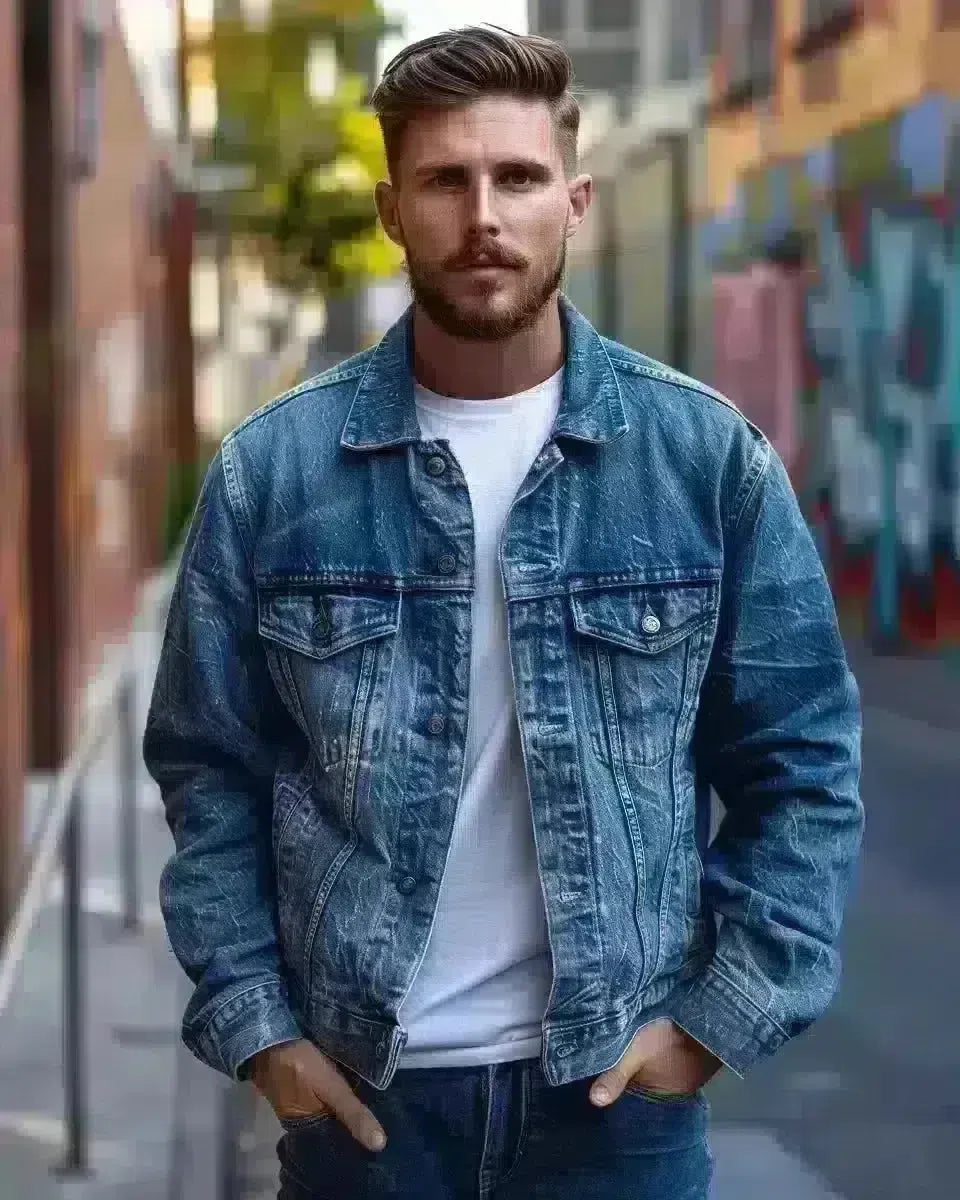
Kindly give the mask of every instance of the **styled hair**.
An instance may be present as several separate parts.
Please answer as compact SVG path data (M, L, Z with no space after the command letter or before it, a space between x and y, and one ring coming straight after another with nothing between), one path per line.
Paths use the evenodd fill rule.
M571 90L573 67L569 55L557 41L534 35L519 35L491 24L444 31L407 46L389 62L370 100L381 127L389 170L394 177L407 124L418 112L457 109L483 97L498 94L546 102L550 109L556 135L568 175L576 171L580 105Z

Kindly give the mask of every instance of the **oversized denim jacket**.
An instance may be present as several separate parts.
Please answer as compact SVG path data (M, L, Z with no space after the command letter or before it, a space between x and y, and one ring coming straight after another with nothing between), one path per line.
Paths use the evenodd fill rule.
M561 296L567 354L558 419L515 499L499 545L516 699L554 976L542 1024L542 1070L552 1086L600 1073L618 1060L641 1025L667 1015L740 1073L822 1015L838 983L837 933L861 837L859 702L821 562L782 464L769 442L720 394L598 334ZM207 474L181 559L144 738L145 763L160 787L176 849L161 875L160 900L173 951L195 986L183 1019L183 1040L202 1061L235 1078L258 1049L303 1035L381 1090L390 1084L407 1036L397 1014L427 948L463 777L470 669L474 547L468 486L447 441L422 441L413 402L410 311L377 345L259 409L224 439ZM712 786L726 813L708 845Z

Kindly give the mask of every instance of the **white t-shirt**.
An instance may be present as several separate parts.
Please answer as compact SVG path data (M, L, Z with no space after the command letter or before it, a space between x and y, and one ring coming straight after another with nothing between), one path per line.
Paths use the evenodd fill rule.
M416 386L417 412L424 440L447 440L468 481L475 531L475 591L472 616L472 660L464 780L436 913L424 959L400 1011L400 1021L408 1029L408 1040L398 1068L480 1065L540 1055L541 1023L552 983L552 965L541 886L536 862L528 791L524 770L507 637L505 604L499 561L499 539L510 507L533 462L551 434L560 403L562 371L534 388L513 396L488 400L467 400L442 396Z

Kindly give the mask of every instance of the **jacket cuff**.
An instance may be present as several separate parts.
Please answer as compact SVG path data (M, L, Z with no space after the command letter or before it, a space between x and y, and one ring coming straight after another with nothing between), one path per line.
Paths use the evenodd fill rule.
M673 1022L715 1055L728 1069L741 1078L755 1062L773 1053L788 1039L788 1035L747 997L715 964L711 963L667 1004L667 1014Z
M276 980L243 989L223 1002L199 1031L184 1027L184 1042L194 1055L214 1069L238 1081L248 1077L243 1065L256 1053L273 1045L302 1038L303 1034L288 1006L284 985Z

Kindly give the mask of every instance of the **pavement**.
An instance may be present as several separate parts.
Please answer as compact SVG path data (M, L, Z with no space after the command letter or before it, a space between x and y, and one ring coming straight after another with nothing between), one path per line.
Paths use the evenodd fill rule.
M742 1081L722 1076L711 1086L716 1164L714 1200L936 1200L957 1194L960 1155L960 1024L955 1018L960 979L954 916L960 903L955 816L960 766L960 679L938 662L874 658L861 647L850 645L865 707L863 796L869 813L864 855L846 926L844 983L827 1017ZM89 882L84 888L91 1172L83 1177L63 1177L55 1171L63 1156L61 882L55 878L32 933L11 1003L0 1021L0 1200L122 1200L273 1200L276 1194L275 1146L280 1130L271 1112L248 1087L236 1088L195 1061L179 1043L178 1025L189 987L167 944L156 900L159 873L172 848L155 786L138 760L139 836L143 923L137 934L122 931L115 744L108 744L90 775L83 816ZM132 641L140 680L138 730L142 727L159 645L155 632ZM31 791L34 809L42 804L46 782L37 780Z
M0 1200L43 1200L63 1196L75 1200L202 1200L215 1200L217 1099L227 1083L195 1061L179 1043L179 1023L188 985L168 946L157 899L158 876L172 846L155 787L138 758L138 832L142 923L139 932L123 930L119 843L118 739L111 735L90 770L83 798L83 849L87 866L82 937L86 990L86 1060L89 1084L89 1173L60 1174L65 1152L62 1021L62 877L54 876L28 942L20 974L0 1024ZM159 644L156 634L136 634L130 645L138 666L138 734L142 730ZM37 828L49 782L35 778L29 790L28 835ZM183 1116L193 1111L192 1128L183 1129Z

